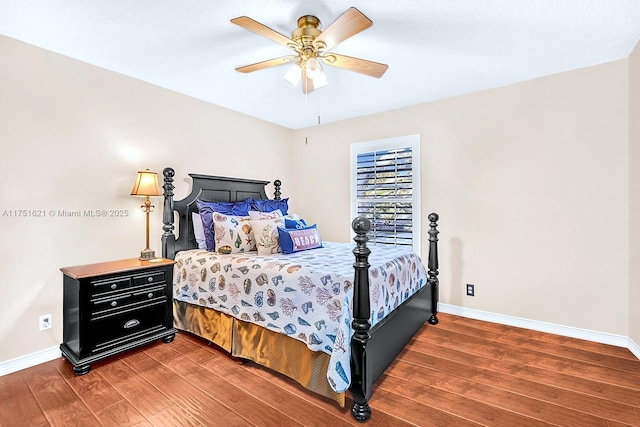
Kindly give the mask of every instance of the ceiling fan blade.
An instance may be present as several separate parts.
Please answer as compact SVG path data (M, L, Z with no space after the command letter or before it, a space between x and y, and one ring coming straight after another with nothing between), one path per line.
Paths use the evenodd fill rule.
M318 49L329 50L346 39L364 30L372 25L372 21L355 8L351 7L317 37L314 39L313 43Z
M231 22L244 28L250 31L260 35L285 46L290 47L298 45L288 37L246 16L242 16L230 20Z
M388 68L388 65L380 63L339 54L330 53L320 58L324 63L330 65L352 71L373 77L378 78L382 77Z
M297 56L293 55L290 55L282 57L276 58L260 62L239 67L236 68L236 71L248 73L260 70L271 67L282 65L288 63L297 59Z
M315 90L314 83L313 85L313 80L307 76L306 68L302 68L302 76L301 83L302 91L305 95L306 94L310 93Z

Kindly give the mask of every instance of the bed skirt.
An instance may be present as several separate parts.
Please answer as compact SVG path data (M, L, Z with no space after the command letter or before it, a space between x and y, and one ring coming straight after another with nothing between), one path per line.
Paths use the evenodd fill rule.
M325 353L312 351L302 342L276 332L270 331L257 325L237 319L224 313L218 312L212 309L174 300L174 324L176 328L195 334L217 345L235 357L247 359L280 373L296 381L304 387L336 402L343 408L345 404L345 393L336 393L328 383L326 375L331 357Z

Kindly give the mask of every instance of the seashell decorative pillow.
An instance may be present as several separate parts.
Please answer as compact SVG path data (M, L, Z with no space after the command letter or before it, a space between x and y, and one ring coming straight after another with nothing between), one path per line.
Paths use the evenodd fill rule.
M249 216L232 216L214 212L213 215L213 235L215 243L216 251L223 254L247 252L256 250L256 242Z
M212 251L216 250L213 233L213 213L217 212L224 215L247 216L250 208L252 199L248 199L236 202L208 202L197 199L196 203L201 219L204 231L207 250Z
M251 210L247 212L251 220L261 220L270 219L283 218L283 215L279 209L275 209L277 210L269 211L270 212L255 211Z
M284 219L280 216L279 218L269 219L251 220L250 222L252 226L255 238L258 255L269 255L277 253L281 253L281 250L279 242L278 227L284 227Z

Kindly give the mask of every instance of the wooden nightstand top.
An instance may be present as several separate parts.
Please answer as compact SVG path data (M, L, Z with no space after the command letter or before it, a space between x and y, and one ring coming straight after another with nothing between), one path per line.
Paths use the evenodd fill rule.
M136 258L125 259L99 263L60 268L60 270L66 275L76 279L114 273L118 273L169 265L174 264L174 260L161 258L157 258L152 261L143 261Z

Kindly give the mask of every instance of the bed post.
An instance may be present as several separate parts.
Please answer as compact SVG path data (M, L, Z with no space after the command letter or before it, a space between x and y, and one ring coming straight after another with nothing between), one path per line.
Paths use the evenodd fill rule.
M162 245L162 256L165 258L174 259L175 255L175 249L174 218L174 210L173 189L175 188L173 184L175 172L173 168L168 167L163 170L164 179L163 190L164 199L163 216L163 228L164 232L161 239Z
M281 181L279 180L275 180L274 183L274 199L276 200L280 200L281 198L281 190L280 192L281 185Z
M437 317L438 309L439 291L438 266L438 249L437 245L439 232L437 229L437 222L439 218L438 214L432 213L428 215L429 222L430 220L428 235L429 233L429 244L428 267L428 281L431 286L432 292L432 305L433 315L427 320L430 324L434 325L438 324L439 321Z
M369 329L370 331L369 266L368 257L371 251L366 244L368 240L367 234L370 230L371 225L369 220L363 217L356 217L352 223L352 228L356 235L354 239L356 246L353 250L355 256L354 271L353 317L352 326L354 333L351 342L351 366L352 376L350 389L354 402L351 412L355 419L361 422L366 421L371 415L371 410L368 403L371 393L371 380L368 376L366 346L370 338Z

